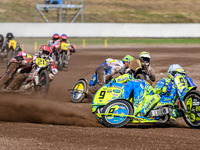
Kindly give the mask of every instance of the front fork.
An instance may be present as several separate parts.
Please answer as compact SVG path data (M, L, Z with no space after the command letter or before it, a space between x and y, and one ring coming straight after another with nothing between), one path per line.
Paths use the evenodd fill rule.
M38 73L41 69L42 68L37 68L34 72L34 81L35 85L39 85L39 78Z

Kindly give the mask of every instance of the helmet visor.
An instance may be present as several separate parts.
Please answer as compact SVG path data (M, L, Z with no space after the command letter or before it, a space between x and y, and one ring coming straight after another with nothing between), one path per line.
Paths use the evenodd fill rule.
M45 55L49 55L51 53L47 51L43 51L44 56Z
M150 62L150 58L144 57L142 57L144 62Z

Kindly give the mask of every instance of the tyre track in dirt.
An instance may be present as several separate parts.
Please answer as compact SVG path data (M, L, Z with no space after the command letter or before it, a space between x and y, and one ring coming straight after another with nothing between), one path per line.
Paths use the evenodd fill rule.
M50 85L49 95L44 100L33 96L25 96L0 94L0 145L5 149L76 149L197 149L200 145L198 141L200 132L199 130L191 129L186 125L183 119L178 119L175 124L153 125L135 125L129 124L123 128L115 129L109 129L97 123L93 114L91 114L90 102L86 99L82 103L76 104L71 102L69 89L73 87L74 83L80 78L86 78L88 81L92 76L96 67L109 57L120 59L127 54L131 54L136 58L142 50L148 50L152 55L151 63L155 71L157 77L157 81L163 77L166 77L167 70L170 64L174 63L178 63L186 70L188 74L199 87L200 85L200 79L199 74L200 68L198 56L200 56L200 52L198 47L185 48L161 47L139 47L135 48L123 48L117 49L113 48L109 49L82 49L73 54L70 61L69 68L59 72L56 76L54 80ZM5 67L0 67L0 76L3 75Z

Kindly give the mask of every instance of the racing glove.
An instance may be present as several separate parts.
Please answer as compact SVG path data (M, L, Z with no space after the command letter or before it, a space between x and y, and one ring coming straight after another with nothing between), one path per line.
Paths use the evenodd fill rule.
M162 90L163 93L167 93L171 92L172 88L172 82L168 80L166 82L166 86L163 87Z

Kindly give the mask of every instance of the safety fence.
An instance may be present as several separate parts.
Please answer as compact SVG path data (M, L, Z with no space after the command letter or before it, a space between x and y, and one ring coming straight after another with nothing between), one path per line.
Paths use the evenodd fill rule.
M55 32L60 34L64 33L71 37L93 38L96 37L102 38L111 37L133 37L138 38L136 37L143 38L185 38L189 37L193 38L196 37L200 37L200 23L189 24L191 23L185 24L176 24L178 23L170 24L162 24L156 23L158 24L149 23L145 24L137 23L0 23L0 33L4 35L8 32L12 32L17 37L32 37L30 38L39 37L51 37Z

